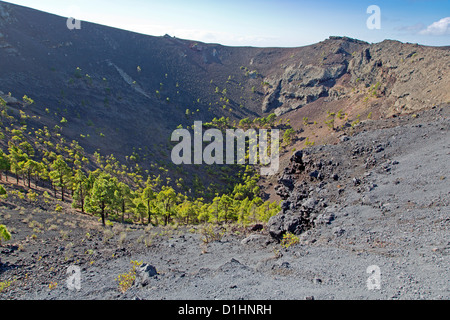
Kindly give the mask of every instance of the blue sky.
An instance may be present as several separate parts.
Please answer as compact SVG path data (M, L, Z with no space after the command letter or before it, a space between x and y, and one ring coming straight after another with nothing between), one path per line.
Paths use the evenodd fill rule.
M352 37L370 42L379 42L385 39L391 39L427 45L450 45L450 0L351 0L343 1L321 0L312 1L292 0L228 0L224 1L206 0L71 0L8 0L8 2L34 8L66 17L72 16L77 19L93 22L156 36L167 34L181 38L234 46L283 47L301 46L322 41L331 35ZM377 5L381 10L381 29L369 29L366 23L371 14L366 13L369 5Z

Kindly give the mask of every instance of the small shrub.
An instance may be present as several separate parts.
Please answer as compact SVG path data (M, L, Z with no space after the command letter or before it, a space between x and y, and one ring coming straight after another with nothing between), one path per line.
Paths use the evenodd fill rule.
M33 192L29 192L27 195L27 197L30 201L35 202L37 198L38 194L37 196L37 193Z
M299 239L297 236L291 233L287 233L283 235L283 238L281 242L281 246L287 249L293 245L298 244L300 240Z
M44 202L47 203L48 203L51 198L51 197L48 193L47 191L44 191L43 195L44 199Z
M372 91L373 91L375 92L379 90L381 86L381 84L382 83L378 82L372 87Z
M128 291L133 285L136 278L136 269L141 266L143 262L133 261L131 261L132 269L127 273L122 274L117 277L116 280L118 283L118 287L120 292L124 293Z
M202 227L200 231L203 236L202 240L204 244L207 244L216 241L221 240L223 236L223 233L217 232L214 227L213 225L206 225Z
M275 247L273 247L273 253L275 258L278 259L282 257L283 255L280 250L281 249L279 249Z
M36 221L31 221L28 225L28 227L33 229L36 230L43 229L43 225L40 223Z
M30 98L26 95L24 95L23 98L23 102L30 105L34 103L34 100Z
M79 79L82 78L81 69L78 67L77 67L74 73L75 78Z
M63 240L67 240L68 238L68 233L62 230L60 230L60 235Z
M13 282L11 281L3 281L5 282L0 282L0 293L4 292L5 290L11 286Z
M104 235L104 240L105 242L113 238L114 237L114 233L111 230L105 229L103 233Z
M356 120L351 123L351 126L354 127L356 127L359 123L360 125L361 120L360 122L360 115L358 115Z
M335 121L334 119L330 119L326 121L325 120L325 125L329 127L330 130L333 130L334 129L334 125Z
M309 137L308 139L307 137L305 141L305 146L308 147L314 146L315 144L315 142L314 141L310 141Z
M118 243L119 245L123 245L124 242L127 236L127 233L125 232L121 232L119 236Z
M144 243L147 248L151 246L153 241L153 237L149 235L150 236L148 236L144 239Z
M2 239L6 241L9 241L11 239L11 235L6 226L2 225L0 225L0 246L2 243Z
M51 231L58 230L58 226L53 224L46 230Z
M56 283L58 282L54 282L52 281L49 285L49 289L52 290L56 289L58 284Z

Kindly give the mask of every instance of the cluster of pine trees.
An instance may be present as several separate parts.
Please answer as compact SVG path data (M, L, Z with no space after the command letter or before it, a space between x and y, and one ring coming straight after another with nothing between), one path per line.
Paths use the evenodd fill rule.
M249 177L244 184L238 184L231 194L217 194L210 202L202 198L191 198L168 185L160 185L161 180L149 178L143 187L133 191L130 186L107 173L97 170L86 176L79 171L75 178L74 187L73 206L87 212L100 215L103 222L111 217L115 220L126 220L139 221L143 224L166 225L175 221L179 223L190 224L208 223L213 222L218 223L237 222L245 225L257 222L267 222L270 217L279 212L277 203L265 202L256 194L260 192L256 184L256 177Z
M235 121L231 121L229 117L214 118L211 122L202 124L206 128L215 128L223 130L228 129L235 129L239 128L245 130L252 128L257 129L276 129L274 128L283 129L292 129L291 125L289 120L285 121L281 118L277 118L276 114L271 114L266 117L256 118L252 119L248 118L241 119L238 123Z
M68 144L62 135L60 127L29 130L25 121L20 122L21 126L13 125L15 119L2 109L2 118L9 126L2 124L0 139L4 140L0 145L0 170L0 180L12 175L16 184L21 183L30 188L39 186L51 189L54 197L66 202L71 201L73 207L87 213L100 216L104 226L110 220L133 222L157 225L175 222L188 224L234 222L245 224L268 221L269 218L279 212L277 203L265 202L259 197L260 191L257 183L259 178L251 167L246 167L241 184L237 184L231 192L223 194L216 193L214 197L207 199L188 196L188 192L177 191L159 176L147 177L145 183L140 176L110 156L105 161L98 153L94 154L95 166L91 164L82 147L75 140ZM28 118L22 116L23 120Z

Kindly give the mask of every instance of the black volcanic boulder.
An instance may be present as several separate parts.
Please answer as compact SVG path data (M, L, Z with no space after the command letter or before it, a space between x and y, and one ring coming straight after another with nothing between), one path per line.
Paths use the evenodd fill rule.
M278 184L275 188L276 192L281 198L285 200L288 198L295 188L296 176L300 174L305 170L305 166L303 162L303 155L304 155L303 151L295 151L290 160L289 166L285 168L278 180Z
M270 235L277 240L281 240L285 233L292 233L298 235L314 227L315 223L314 222L315 218L319 215L320 211L317 200L310 198L305 201L299 207L291 204L289 209L284 208L280 213L270 219L267 226Z
M294 152L293 157L292 155L291 161L295 162L296 163L302 164L303 152L304 151L301 150Z
M269 233L274 239L281 240L283 236L286 232L297 233L301 227L302 222L301 221L301 217L296 215L295 216L291 213L281 213L269 219L268 226Z
M149 264L142 264L141 266L136 269L136 278L134 284L134 286L139 287L144 287L148 285L149 285L151 277L152 278L153 278L158 275L158 273L155 267Z
M295 212L289 211L281 212L277 215L272 217L269 221L267 226L269 233L271 237L277 240L281 240L284 234L289 233L299 235L308 230L312 227L312 222L311 222L309 213L302 209Z

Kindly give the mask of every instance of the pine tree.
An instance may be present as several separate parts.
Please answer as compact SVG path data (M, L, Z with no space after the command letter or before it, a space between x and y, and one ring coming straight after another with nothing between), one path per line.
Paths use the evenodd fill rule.
M23 151L16 146L14 144L10 143L9 150L10 170L15 174L16 178L17 184L19 184L19 178L23 171L23 164L27 161L28 157Z
M215 198L214 196L214 198L211 204L209 204L208 209L208 215L210 216L210 220L212 219L216 221L216 223L219 223L220 221L219 213L220 215L219 207L219 203L221 199L218 195L217 193Z
M220 200L218 205L219 213L219 217L223 217L225 222L226 223L227 223L229 219L233 219L234 209L233 203L233 199L229 196L225 194L220 198Z
M117 189L115 192L114 197L120 208L121 212L121 218L123 224L127 207L128 206L130 206L132 202L131 201L132 193L130 187L126 184L120 181L117 185Z
M77 208L81 208L82 213L85 213L85 200L87 195L89 191L89 185L88 180L85 174L79 169L78 169L75 174L73 178L73 188L74 192L73 196L74 202L72 203L72 207Z
M186 198L188 197L184 197L184 199L180 205L178 206L177 211L179 219L185 223L187 226L190 222L190 219L194 217L196 212L196 209L193 203Z
M134 202L134 210L136 217L140 219L142 224L144 224L144 217L146 213L146 208L144 204L143 203L141 198L136 198Z
M250 119L249 118L245 118L241 120L240 119L239 126L243 128L243 130L248 130L251 126L252 123Z
M276 115L277 114L270 114L266 119L266 121L267 125L271 128L275 125Z
M277 203L275 202L266 201L258 207L258 221L262 222L267 223L271 217L275 215L281 211L281 209Z
M286 130L283 136L283 141L285 145L289 145L291 144L296 132L291 128L290 128Z
M147 213L148 219L148 224L152 223L151 220L152 212L154 205L153 203L156 198L156 196L152 188L149 184L143 191L141 195L142 203L145 205Z
M10 160L6 154L1 150L0 151L0 180L2 180L2 176L3 172L6 172L10 170L11 168L11 164ZM7 181L8 181L7 174L5 174L6 180Z
M243 199L245 200L239 201L237 203L237 220L239 224L243 225L247 225L249 221L248 221L250 209L250 205L251 203L248 198Z
M56 192L56 187L61 188L61 200L65 202L65 191L68 186L70 181L72 177L72 172L70 168L64 160L63 156L59 155L55 161L51 165L51 170L49 174Z
M161 191L157 196L157 201L161 206L161 214L163 215L164 219L164 224L167 225L170 221L177 198L177 195L174 189L170 187L164 186Z
M102 222L103 226L106 226L106 208L114 203L114 197L116 189L116 185L115 180L108 174L102 173L96 178L91 191L90 189L88 206L90 211L101 215Z
M38 176L40 171L41 171L42 167L39 163L33 160L29 159L23 164L23 169L27 179L28 184L28 188L31 188L31 184L32 176ZM35 182L35 186L37 186L37 182Z
M210 206L209 204L200 204L199 202L198 207L197 220L202 223L206 223L210 221L211 219L211 215L209 210Z

